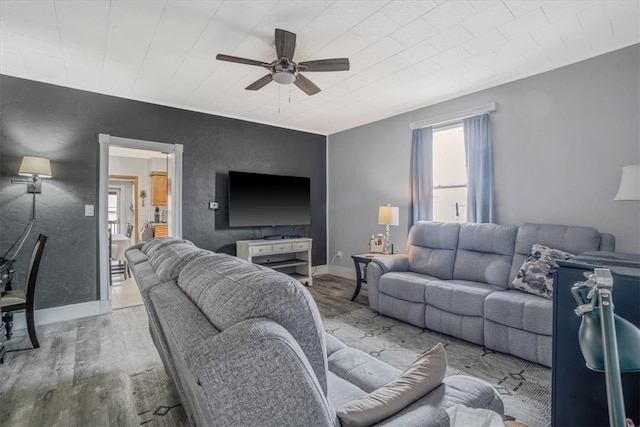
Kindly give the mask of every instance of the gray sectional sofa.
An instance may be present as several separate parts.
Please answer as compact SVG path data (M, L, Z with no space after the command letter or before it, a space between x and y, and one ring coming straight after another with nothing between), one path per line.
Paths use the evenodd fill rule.
M361 397L398 377L398 370L358 350L349 348L325 332L318 310L310 294L300 283L281 273L229 256L200 249L187 241L168 238L158 238L127 249L126 255L148 311L150 332L168 374L176 388L191 424L201 426L341 426L335 410L342 404ZM503 403L497 392L489 384L471 377L458 375L445 378L441 385L380 424L385 426L448 425L446 408L458 403L471 407L491 409L503 416Z
M515 289L512 282L535 243L575 254L593 250L614 251L615 237L588 227L556 225L528 224L517 226L489 224L471 224L419 222L410 229L406 254L375 257L366 271L370 307L382 314L402 320L422 328L426 328L551 367L552 345L552 300Z

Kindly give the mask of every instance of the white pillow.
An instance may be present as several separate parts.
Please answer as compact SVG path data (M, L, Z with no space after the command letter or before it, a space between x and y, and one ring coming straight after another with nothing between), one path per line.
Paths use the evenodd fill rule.
M404 408L439 386L445 377L447 366L446 350L439 342L436 346L424 353L396 379L368 394L358 399L345 403L336 411L343 427L370 426L400 411Z

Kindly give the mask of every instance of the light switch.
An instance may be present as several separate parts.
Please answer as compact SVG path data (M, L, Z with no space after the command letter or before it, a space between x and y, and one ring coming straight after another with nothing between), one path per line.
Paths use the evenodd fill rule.
M85 216L94 216L94 205L85 205Z
M210 202L209 203L209 208L210 210L214 210L219 208L219 206L218 202L214 202L212 201Z

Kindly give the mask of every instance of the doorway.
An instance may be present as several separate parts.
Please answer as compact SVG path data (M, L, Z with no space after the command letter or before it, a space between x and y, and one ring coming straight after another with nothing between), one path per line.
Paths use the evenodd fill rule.
M109 232L110 228L109 217L109 194L111 188L115 194L120 193L115 210L117 218L111 220L118 222L115 229L118 234L126 228L121 222L127 218L127 208L135 213L134 219L134 229L130 241L130 245L138 241L142 225L150 222L145 207L149 206L150 198L145 205L145 197L139 197L149 193L151 189L146 187L149 177L149 170L133 174L109 174L110 168L110 151L115 150L147 151L162 154L166 168L167 189L166 224L167 234L178 238L182 237L182 145L115 137L110 135L99 134L100 154L99 196L98 215L98 255L99 275L98 298L102 300L109 300L113 308L117 308L118 304L112 298L111 286L110 251ZM132 199L130 203L127 195L126 184L132 178L138 178L131 191ZM123 273L122 279L128 279ZM134 284L136 292L138 287Z

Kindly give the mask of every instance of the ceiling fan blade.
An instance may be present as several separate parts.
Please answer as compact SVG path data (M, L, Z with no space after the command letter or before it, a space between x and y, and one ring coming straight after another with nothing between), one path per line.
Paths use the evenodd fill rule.
M295 50L296 40L296 34L280 29L275 29L275 42L278 59L284 57L292 61Z
M269 64L260 61L237 57L223 54L219 54L215 56L217 60L237 63L256 66L269 67Z
M271 74L267 74L254 82L245 88L247 90L257 90L265 86L272 81L272 76Z
M350 64L348 58L335 58L333 59L329 59L309 61L302 62L298 63L298 66L301 71L310 72L340 71L346 71L350 69Z
M294 84L309 96L316 94L322 90L310 80L302 75L298 73Z

